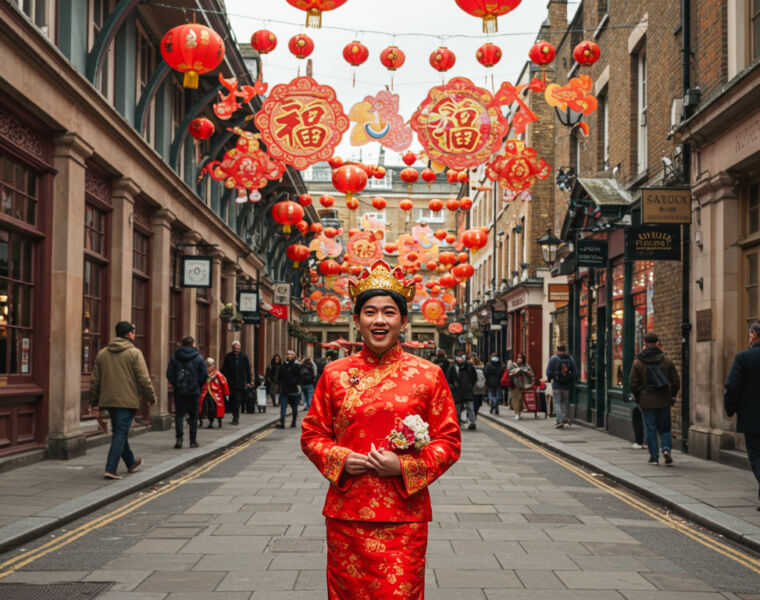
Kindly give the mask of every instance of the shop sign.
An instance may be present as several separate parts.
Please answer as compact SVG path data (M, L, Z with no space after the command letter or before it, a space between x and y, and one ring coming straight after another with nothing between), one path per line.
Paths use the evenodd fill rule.
M579 240L578 243L577 253L579 266L606 268L608 256L608 242L604 240Z
M498 324L502 324L506 322L507 316L507 311L492 311L492 323Z
M660 188L642 188L641 207L642 223L665 224L691 224L691 196L689 188Z
M278 305L290 305L290 299L291 287L290 283L281 282L273 284L273 304Z
M528 296L526 292L523 293L516 297L508 301L509 310L511 311L516 309L528 303L527 302Z
M643 225L633 226L626 230L626 259L631 260L681 260L681 236L680 225L661 225Z
M500 324L491 324L490 327L490 331L499 331L502 329L502 325Z
M565 284L549 284L548 287L549 302L558 303L569 303L569 285Z

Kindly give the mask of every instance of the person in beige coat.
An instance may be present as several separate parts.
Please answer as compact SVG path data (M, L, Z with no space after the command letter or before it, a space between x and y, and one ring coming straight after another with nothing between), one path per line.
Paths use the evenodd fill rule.
M135 326L128 322L122 321L117 324L115 330L116 337L110 341L108 345L99 352L95 360L90 383L90 404L97 410L107 407L112 425L112 439L106 463L105 479L122 479L117 471L120 458L124 460L128 473L134 473L143 465L143 459L135 457L128 444L128 435L133 419L144 397L150 405L156 404L156 396L142 352L134 345L135 335Z
M535 380L532 368L527 364L525 354L523 353L517 353L516 361L508 367L509 371L510 380L513 386L510 391L510 398L513 411L515 412L514 419L519 420L523 409L523 391L533 385Z

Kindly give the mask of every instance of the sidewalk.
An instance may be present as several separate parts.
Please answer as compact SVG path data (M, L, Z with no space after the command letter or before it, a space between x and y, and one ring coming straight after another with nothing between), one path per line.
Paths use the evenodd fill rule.
M755 509L758 505L757 484L752 472L694 457L676 450L672 452L674 464L667 467L661 462L659 466L648 465L648 449L634 449L631 442L611 435L604 431L580 425L555 429L555 418L534 419L532 413L525 413L520 421L513 420L513 413L503 406L500 415L479 414L483 419L495 421L522 436L561 455L607 476L681 515L734 541L760 551L760 512Z
M125 477L121 480L107 480L103 477L108 444L88 448L87 455L67 461L45 460L0 473L0 553L15 547L28 540L48 532L121 497L147 487L195 463L200 462L251 435L272 425L279 420L279 407L269 407L266 413L241 414L239 427L230 425L231 416L224 417L223 428L199 429L198 436L199 448L193 449L188 448L187 430L189 426L185 422L185 443L182 449L174 450L174 428L163 431L150 431L129 437L130 445L135 455L143 458L144 466L136 473L128 475L122 461L118 472Z

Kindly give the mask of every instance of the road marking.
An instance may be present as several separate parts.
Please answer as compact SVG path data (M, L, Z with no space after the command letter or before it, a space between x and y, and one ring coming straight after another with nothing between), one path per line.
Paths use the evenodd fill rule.
M258 441L274 432L274 429L267 429L239 445L226 450L213 459L183 476L177 479L170 480L164 488L154 489L118 508L106 514L87 522L72 530L67 532L35 549L23 553L0 564L0 579L4 578L25 566L57 550L90 533L127 515L155 499L178 488L188 482L199 477L225 461L251 446Z
M485 421L488 425L498 430L519 443L533 450L569 470L588 482L614 496L630 506L707 547L755 572L760 574L760 560L720 542L701 532L694 530L670 515L662 515L653 508L607 483L596 478L568 460L536 444L513 432L504 426L490 421Z

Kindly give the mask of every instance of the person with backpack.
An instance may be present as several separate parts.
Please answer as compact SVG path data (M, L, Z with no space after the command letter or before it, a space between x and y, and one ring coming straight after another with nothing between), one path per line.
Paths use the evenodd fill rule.
M569 398L577 377L578 371L574 358L568 353L565 345L558 345L556 353L549 361L546 371L547 379L551 382L556 420L555 428L562 428L566 425L570 425L568 418Z
M311 403L317 378L317 371L316 366L310 357L306 356L301 362L300 379L301 392L305 411L309 410Z
M166 376L174 391L175 423L176 442L174 448L178 449L183 447L183 416L188 415L190 445L191 449L198 447L197 438L199 406L201 394L201 387L205 384L208 377L206 362L194 346L195 340L191 335L183 338L179 349L172 355L167 369Z
M659 338L653 331L644 336L645 347L634 360L629 377L630 389L642 411L647 443L650 455L649 465L659 465L658 438L659 433L665 465L673 464L672 454L671 417L670 411L680 387L680 379L675 365L658 346Z
M492 414L499 414L499 408L502 398L502 390L501 379L505 371L505 366L499 358L498 353L494 352L490 358L484 369L484 373L486 381L486 388L489 406L489 412Z

